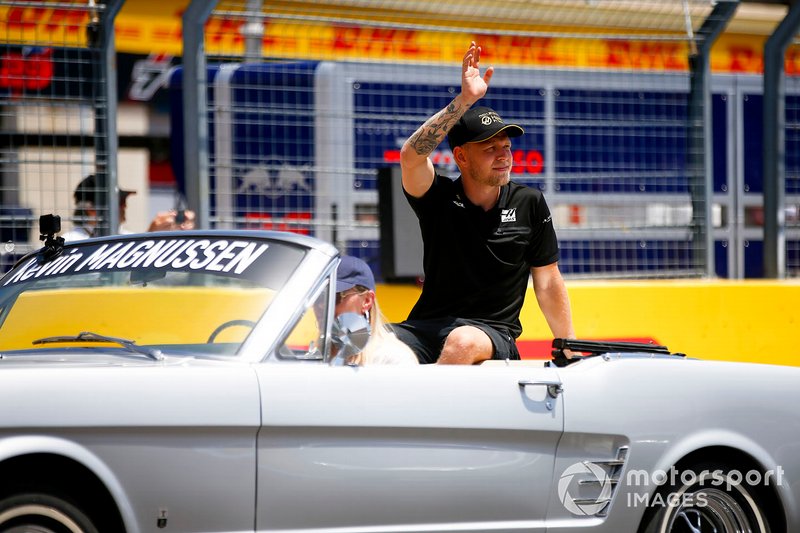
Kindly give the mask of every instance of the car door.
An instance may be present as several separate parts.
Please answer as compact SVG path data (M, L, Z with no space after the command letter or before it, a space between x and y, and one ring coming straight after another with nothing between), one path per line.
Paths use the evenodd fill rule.
M256 531L443 531L544 531L544 518L550 493L554 453L563 428L563 402L558 391L546 383L558 383L557 369L540 366L488 365L465 367L411 366L334 367L318 362L261 364L257 368L262 400L262 425L258 438L257 501Z

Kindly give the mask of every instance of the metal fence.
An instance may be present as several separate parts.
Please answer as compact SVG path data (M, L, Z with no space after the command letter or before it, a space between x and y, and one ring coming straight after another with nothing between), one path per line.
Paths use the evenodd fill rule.
M208 88L208 171L210 194L209 223L224 226L278 228L307 232L334 242L342 249L365 258L379 271L387 243L379 241L379 169L397 164L401 143L428 117L446 105L459 89L459 59L470 39L484 46L483 63L497 66L486 103L525 127L526 135L514 143L514 179L543 190L554 214L562 251L561 269L571 277L759 276L761 263L744 256L762 254L760 241L746 238L749 229L741 226L747 202L763 202L738 185L749 166L760 165L757 156L746 149L746 133L760 116L742 116L742 103L759 97L741 90L761 80L759 75L710 76L697 61L710 61L708 50L734 13L736 3L678 2L539 3L530 2L507 9L486 9L467 18L452 3L324 2L193 2L209 9L203 39ZM798 273L796 227L787 226L787 255L789 275ZM442 172L457 175L449 150L442 144L432 156ZM533 20L564 24L568 19L574 31L534 29L517 21ZM787 158L787 191L793 191L798 165ZM376 6L384 16L391 9L392 17L375 18ZM799 202L789 195L787 213ZM787 113L794 103L790 84ZM787 137L787 153L795 141Z
M40 213L58 213L64 218L64 230L74 223L72 193L81 179L93 173L115 184L117 160L114 99L113 46L113 19L121 2L75 2L55 4L51 2L0 2L0 129L0 238L4 242L0 257L3 268L36 245L38 234L34 234ZM98 234L106 234L119 213L108 209L110 196L107 188L95 189L95 203L102 215ZM37 24L43 15L48 16L47 25Z
M701 0L518 2L328 1L193 1L183 15L184 60L169 79L171 154L178 184L207 227L266 228L305 232L333 242L342 250L367 259L380 276L390 242L381 241L381 169L396 167L402 142L428 117L446 105L459 90L461 55L471 39L483 46L483 65L497 68L485 103L524 127L527 134L514 141L514 179L543 191L554 216L562 251L561 268L568 277L627 278L719 276L735 278L763 276L765 178L761 142L764 123L761 74L751 55L736 51L742 35L764 34L755 20L779 21L785 14L778 5L754 13L752 4ZM105 173L111 183L138 190L132 208L141 210L147 201L146 175L117 160L116 128L108 118L116 114L112 30L119 2L17 2L0 0L0 29L4 34L0 102L2 117L2 236L5 260L36 243L30 228L40 213L56 211L71 225L73 188L88 173ZM780 229L787 276L800 275L800 138L798 128L800 47L790 43L787 52L783 190ZM101 233L116 227L120 214L112 193L103 188L97 196L107 213ZM445 142L432 156L441 172L455 176L457 171ZM26 22L42 16L36 9L50 10L47 29Z
M779 198L779 204L783 206L784 241L785 252L779 252L786 257L785 271L788 276L800 277L800 69L793 71L793 75L786 77L786 92L788 96L784 99L785 107L785 138L782 144L785 158L785 197ZM800 58L800 43L796 42L788 49L793 58ZM758 235L752 240L757 241Z

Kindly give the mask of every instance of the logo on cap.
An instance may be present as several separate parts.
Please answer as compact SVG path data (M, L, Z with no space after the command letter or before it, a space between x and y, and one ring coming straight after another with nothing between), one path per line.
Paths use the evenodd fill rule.
M487 107L477 107L469 110L457 121L448 134L448 140L451 150L466 143L479 142L487 140L501 131L506 131L509 137L517 137L523 134L524 130L516 124L505 124L498 113Z
M495 122L503 123L501 118L496 112L492 111L490 112L484 113L480 115L480 120L483 125L487 126Z

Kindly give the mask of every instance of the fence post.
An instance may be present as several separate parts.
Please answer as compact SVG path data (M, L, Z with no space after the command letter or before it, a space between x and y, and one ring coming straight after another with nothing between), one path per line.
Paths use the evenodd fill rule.
M767 40L764 49L763 141L764 235L764 250L763 263L764 277L781 279L786 277L785 203L785 83L784 64L786 47L800 28L800 2L792 2L787 14Z
M198 228L209 228L210 216L210 193L208 159L207 78L204 39L204 25L216 3L216 0L192 0L183 15L183 77L182 81L183 95L184 149L184 175L188 207L196 213L196 224Z
M87 30L87 45L94 49L97 59L98 73L93 77L94 89L92 94L95 128L95 174L105 174L107 187L105 191L97 191L96 203L101 214L106 206L104 222L99 223L97 229L99 236L117 233L119 226L119 213L117 164L118 154L116 54L114 27L115 20L124 0L108 0L102 9L98 8L96 12L90 14L90 20Z
M739 1L723 1L716 4L712 11L704 21L692 44L694 49L689 57L690 73L690 89L688 107L689 146L688 157L692 206L692 222L695 259L699 259L707 277L712 277L715 272L715 263L712 215L713 181L713 140L711 91L710 86L710 52L714 43L736 11Z
M243 34L245 41L245 52L244 59L248 61L256 61L260 60L262 53L264 30L263 15L261 14L263 9L263 0L247 0L246 4L246 8L248 15L248 20L243 27Z

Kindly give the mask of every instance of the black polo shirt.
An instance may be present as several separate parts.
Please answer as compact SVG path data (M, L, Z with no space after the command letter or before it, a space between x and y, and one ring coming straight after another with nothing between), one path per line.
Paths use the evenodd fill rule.
M472 204L463 192L462 178L454 180L436 174L429 190L420 199L405 194L419 221L424 244L424 282L421 296L409 315L409 319L430 319L448 316L480 320L492 326L507 329L516 339L522 332L519 317L527 287L531 267L549 265L559 260L559 249L549 209L541 191L512 182L502 187L497 205L488 211Z

